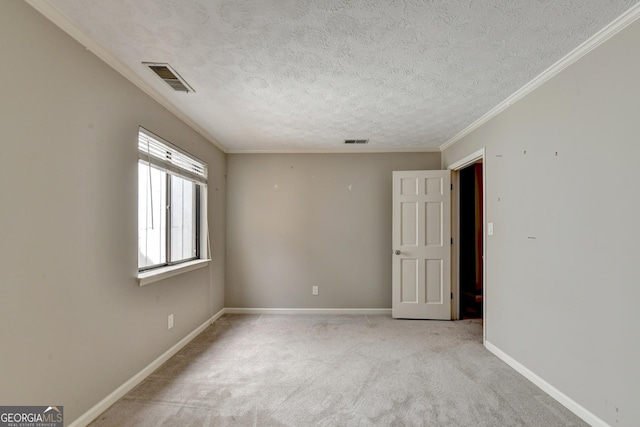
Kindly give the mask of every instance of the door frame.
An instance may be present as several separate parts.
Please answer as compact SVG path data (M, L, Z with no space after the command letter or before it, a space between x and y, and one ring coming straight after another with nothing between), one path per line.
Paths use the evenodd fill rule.
M453 296L452 301L452 320L459 320L460 316L460 284L459 280L460 252L458 243L460 234L460 220L459 207L460 203L459 178L460 170L481 160L483 164L482 171L482 207L483 213L482 232L483 238L482 253L483 275L483 311L482 315L483 321L483 345L486 341L487 293L487 287L486 232L486 225L487 221L486 212L486 161L485 148L483 148L449 165L448 168L451 172L451 181L453 185L451 202L452 206L451 212L452 218L451 224L452 226L451 235L453 239L451 258L451 287Z

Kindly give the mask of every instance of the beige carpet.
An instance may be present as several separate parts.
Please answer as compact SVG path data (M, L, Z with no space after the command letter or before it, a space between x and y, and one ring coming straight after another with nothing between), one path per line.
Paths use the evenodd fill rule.
M225 315L144 381L94 421L91 426L449 426L582 426L586 424L486 350L481 344L482 330L480 322L468 320L454 322L395 320L383 315L324 316L318 315Z

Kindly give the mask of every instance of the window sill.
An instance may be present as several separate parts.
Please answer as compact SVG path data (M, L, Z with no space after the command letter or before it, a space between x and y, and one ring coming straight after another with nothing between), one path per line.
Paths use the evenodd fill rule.
M137 278L141 287L158 281L190 271L205 267L210 263L211 259L199 259L197 260L191 261L175 265L159 268L149 271L139 272Z

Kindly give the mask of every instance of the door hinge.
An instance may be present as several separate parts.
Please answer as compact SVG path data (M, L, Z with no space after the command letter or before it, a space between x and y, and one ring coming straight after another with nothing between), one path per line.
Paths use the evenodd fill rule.
M453 293L451 293L451 300L453 300Z
M451 239L451 244L452 246L454 241L452 237Z
M453 185L451 182L450 187L451 191L453 191Z

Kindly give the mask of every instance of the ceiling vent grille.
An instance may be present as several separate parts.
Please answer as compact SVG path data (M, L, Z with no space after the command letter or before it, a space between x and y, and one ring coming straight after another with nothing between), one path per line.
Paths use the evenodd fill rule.
M195 92L191 86L173 69L168 64L164 63L153 63L143 62L143 65L145 65L172 88L176 91L188 93L189 92Z
M344 141L345 144L366 144L370 141L367 139L349 139Z

